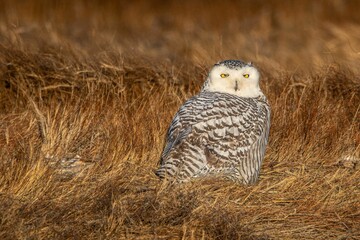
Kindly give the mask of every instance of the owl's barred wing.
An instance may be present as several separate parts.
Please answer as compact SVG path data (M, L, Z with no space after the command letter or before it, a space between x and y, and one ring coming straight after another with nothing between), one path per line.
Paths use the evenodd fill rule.
M256 182L259 176L260 169L264 158L266 146L268 142L269 131L270 127L270 108L265 101L265 105L262 105L262 107L258 108L257 115L257 120L254 125L253 132L256 140L250 145L244 149L239 148L238 153L238 163L240 167L238 167L239 172L238 172L241 176L242 182L247 184L251 184Z
M164 158L165 159L168 154L170 151L172 149L182 141L191 131L191 125L186 128L182 128L182 125L180 121L180 117L178 113L177 113L174 118L168 130L167 135L166 144L161 157L161 165Z
M244 166L240 169L248 169L248 171L240 171L240 172L245 183L254 183L257 181L259 174L260 169L265 153L265 151L268 140L270 124L270 111L266 111L267 117L267 121L261 123L263 124L258 126L261 128L260 134L257 139L249 148L248 155L246 159L244 160L243 164Z
M161 157L161 164L166 157L169 153L171 149L172 149L177 145L184 139L186 138L188 134L192 131L192 126L200 121L196 116L202 112L207 111L213 107L212 103L215 99L203 97L198 95L191 98L184 103L180 108L173 119L167 132L166 140L166 144Z

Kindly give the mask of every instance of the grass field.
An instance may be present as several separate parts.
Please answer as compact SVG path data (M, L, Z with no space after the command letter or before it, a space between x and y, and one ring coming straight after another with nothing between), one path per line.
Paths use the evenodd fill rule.
M0 239L360 239L360 13L360 2L335 0L323 1L163 1L9 1L0 2ZM208 71L215 62L226 59L241 59L254 62L262 73L261 86L273 109L270 139L259 182L252 186L243 186L220 179L204 179L176 186L166 186L155 175L167 128L175 112L185 100L199 91Z

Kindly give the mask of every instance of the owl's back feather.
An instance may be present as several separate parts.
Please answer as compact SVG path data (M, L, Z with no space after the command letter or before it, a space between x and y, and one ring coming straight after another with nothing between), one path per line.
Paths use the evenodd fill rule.
M264 155L268 137L270 124L270 109L264 96L260 96L256 98L246 98L226 93L202 91L200 94L193 97L184 103L176 114L167 132L166 144L161 157L160 166L156 173L160 178L167 178L180 182L187 181L192 178L209 175L220 175L245 184L253 183L257 180Z

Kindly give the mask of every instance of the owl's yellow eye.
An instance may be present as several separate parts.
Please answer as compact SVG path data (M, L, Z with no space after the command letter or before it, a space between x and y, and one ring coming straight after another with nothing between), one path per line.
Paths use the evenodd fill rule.
M225 78L229 76L229 74L223 74L225 73L221 74L220 73L221 78Z
M245 78L249 78L249 74L245 74L243 75Z

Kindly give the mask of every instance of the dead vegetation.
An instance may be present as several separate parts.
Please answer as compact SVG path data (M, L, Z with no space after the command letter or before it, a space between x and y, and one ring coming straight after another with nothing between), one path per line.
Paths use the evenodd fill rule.
M359 3L355 1L240 1L236 3L220 1L139 1L135 2L85 1L0 1L0 239L327 239L360 239L360 233L360 148L360 80L359 76L360 46ZM268 97L272 108L272 122L270 141L259 182L253 186L242 186L218 179L206 179L171 187L159 181L154 174L164 142L164 136L173 115L184 100L198 91L211 65L221 59L242 59L255 62L262 72L262 89Z

